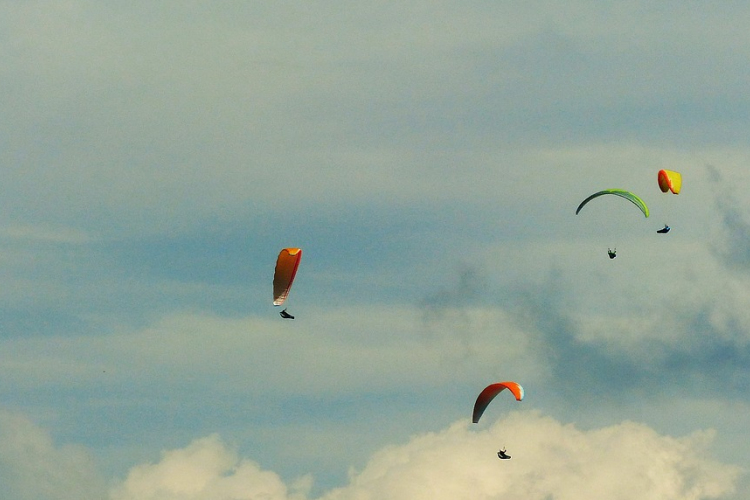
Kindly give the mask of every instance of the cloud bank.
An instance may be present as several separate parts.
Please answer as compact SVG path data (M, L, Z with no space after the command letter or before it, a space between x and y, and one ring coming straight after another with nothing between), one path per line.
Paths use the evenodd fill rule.
M590 430L582 430L534 412L514 412L486 428L460 421L439 432L415 436L405 444L386 447L376 452L361 471L351 471L348 485L325 492L318 500L455 500L459 499L486 500L515 498L529 500L572 500L627 499L692 500L727 497L733 493L740 470L712 459L710 452L714 431L701 431L679 438L659 434L647 426L631 422ZM125 480L111 491L110 500L240 500L244 499L307 500L312 479L306 475L288 487L276 473L263 470L253 461L242 459L216 436L212 435L195 441L183 449L163 452L160 462L135 466ZM495 456L496 449L504 444L513 455L512 461L499 461Z
M84 447L72 445L56 446L50 434L36 425L24 416L17 413L0 411L0 486L3 498L10 500L100 500L106 496L106 483L97 471L94 459Z
M727 498L734 493L741 470L713 459L710 451L715 432L707 429L681 437L662 435L645 425L629 421L586 431L533 411L512 412L494 423L469 424L468 420L457 421L444 430L413 436L404 444L387 446L374 453L362 470L350 470L348 484L323 493L318 500L486 500L515 498L529 500L569 500L630 499L689 500ZM82 446L55 446L48 433L22 416L5 412L0 417L0 473L6 500L56 499L163 500L309 500L314 478L308 474L287 483L275 472L263 469L258 462L243 457L216 434L195 440L183 448L164 451L157 462L133 466L125 479L116 481L108 492L92 458ZM511 461L498 461L494 452L504 445L513 456Z
M598 499L684 499L717 498L732 492L737 469L714 461L702 455L712 438L713 432L699 432L680 438L659 435L647 426L630 422L588 431L583 431L534 412L515 412L484 430L477 431L460 422L439 433L418 436L404 446L387 448L378 452L361 472L352 474L350 485L323 496L327 500L364 499L498 499L502 498L575 500ZM497 448L504 444L513 455L511 462L501 462L494 456Z
M289 489L276 473L262 470L255 462L239 458L237 453L227 448L217 435L212 435L196 440L185 448L164 452L160 461L154 464L145 464L134 467L124 482L113 489L110 496L110 500L216 500L267 499L304 500L304 490L308 488L310 483L305 477Z

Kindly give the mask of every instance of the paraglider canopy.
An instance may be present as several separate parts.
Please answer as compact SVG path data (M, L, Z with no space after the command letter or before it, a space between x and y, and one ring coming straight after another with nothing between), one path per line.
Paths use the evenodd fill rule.
M660 170L658 173L658 182L660 189L663 193L667 193L669 191L674 194L679 194L681 187L681 174L678 172L667 170Z
M507 389L513 394L517 401L521 401L524 396L524 391L521 385L515 382L509 381L488 385L479 395L475 403L473 413L473 423L477 423L490 402L501 392L506 389Z
M273 284L273 305L278 306L284 303L288 296L296 274L303 251L299 248L283 248L278 256L275 269Z
M643 200L632 192L621 189L607 189L595 193L583 200L579 205L576 211L577 216L584 206L594 199L604 195L615 195L627 199L639 208L645 217L649 217L649 209Z

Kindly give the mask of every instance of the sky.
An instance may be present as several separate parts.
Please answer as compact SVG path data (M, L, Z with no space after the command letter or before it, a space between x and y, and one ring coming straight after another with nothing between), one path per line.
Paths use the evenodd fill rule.
M0 1L0 171L0 482L5 500L450 500L749 499L750 353L750 110L750 6L745 2L535 2L435 0L354 2L37 1ZM302 247L303 259L287 305L295 321L281 320L271 298L274 261L283 247ZM477 424L470 423L474 399L486 385L512 379L526 389L522 403L502 392ZM582 199L607 187L632 190L651 208L649 219L621 197L601 197L575 215ZM682 172L681 194L662 194L656 182L659 169ZM512 460L497 460L500 447L506 447Z

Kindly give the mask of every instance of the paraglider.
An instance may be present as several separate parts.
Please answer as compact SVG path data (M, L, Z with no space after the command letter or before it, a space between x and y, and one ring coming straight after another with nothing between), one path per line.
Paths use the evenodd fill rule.
M610 194L622 197L628 200L638 207L644 215L645 217L649 217L649 210L645 202L639 197L632 192L621 189L606 189L592 194L581 202L576 211L577 216L582 209L582 208L592 200L601 196Z
M509 381L489 385L478 396L475 403L473 413L473 423L477 423L490 402L501 392L507 388L513 395L517 401L521 401L524 396L524 391L521 385L515 382Z
M284 303L288 296L298 268L303 251L299 248L285 248L280 251L277 260L274 274L273 285L273 305L278 306ZM284 309L280 313L281 317L287 319L293 319L295 318Z
M621 189L608 189L599 191L589 196L580 203L576 211L577 216L583 208L585 206L592 200L604 195L615 195L626 199L639 208L647 219L649 216L649 208L643 200L632 192ZM610 259L614 259L616 256L616 250L614 251L608 248L608 255Z
M503 390L508 389L513 395L517 401L521 401L524 396L524 390L520 384L512 381L507 381L489 385L480 393L475 402L473 413L473 423L477 423L490 402ZM505 447L497 452L498 459L506 460L512 457L506 453Z
M681 187L681 173L669 170L659 170L657 177L658 184L662 193L671 193L676 195L680 193ZM657 233L664 234L668 233L671 229L666 223L663 229L657 230Z

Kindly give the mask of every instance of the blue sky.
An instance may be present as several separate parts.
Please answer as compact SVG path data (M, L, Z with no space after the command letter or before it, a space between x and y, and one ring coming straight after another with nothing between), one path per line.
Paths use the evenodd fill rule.
M424 2L129 2L0 2L2 80L0 138L0 273L0 478L7 500L269 498L274 500L463 498L590 499L596 498L743 499L747 489L750 362L750 232L747 62L750 58L750 8L742 2L565 2ZM271 303L272 272L278 250L291 245L305 250L288 306L296 321L281 321ZM513 379L526 387L524 402L499 397L476 426L469 422L474 398L488 383ZM650 204L650 219L621 198L599 198L576 217L579 201L597 190L630 188ZM655 176L663 168L683 172L681 195L663 195ZM506 464L493 456L504 445L515 458ZM666 222L674 228L667 236L654 233Z

